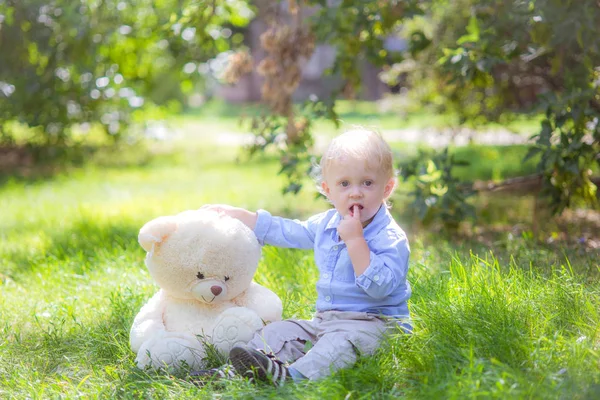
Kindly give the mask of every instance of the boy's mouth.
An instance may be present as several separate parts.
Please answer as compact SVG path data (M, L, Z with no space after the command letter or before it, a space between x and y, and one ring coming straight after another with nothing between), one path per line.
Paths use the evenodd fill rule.
M349 207L349 214L352 218L354 215L354 207L357 206L358 206L360 212L364 207L362 205L358 204L354 204Z

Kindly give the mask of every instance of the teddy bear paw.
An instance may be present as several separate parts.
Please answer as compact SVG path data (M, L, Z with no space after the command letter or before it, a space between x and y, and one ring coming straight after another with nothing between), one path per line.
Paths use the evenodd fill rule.
M201 344L196 340L180 337L164 337L159 339L146 341L139 350L135 361L138 367L144 369L148 368L157 369L178 370L186 366L192 369L200 369L204 367L204 362L205 352Z
M212 342L216 349L223 355L227 355L233 346L240 344L245 344L252 339L256 331L263 327L263 323L260 317L253 311L247 308L241 307L235 307L226 310L222 313L216 322L212 337Z

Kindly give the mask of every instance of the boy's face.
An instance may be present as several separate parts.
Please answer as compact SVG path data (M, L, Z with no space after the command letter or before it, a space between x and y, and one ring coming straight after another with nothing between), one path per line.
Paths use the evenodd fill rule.
M322 189L339 213L343 216L349 215L353 217L354 206L358 205L360 212L360 217L363 227L370 223L384 201L391 193L394 187L394 178L388 178L375 169L368 168L364 161L345 157L339 160L335 160L328 168L322 184Z

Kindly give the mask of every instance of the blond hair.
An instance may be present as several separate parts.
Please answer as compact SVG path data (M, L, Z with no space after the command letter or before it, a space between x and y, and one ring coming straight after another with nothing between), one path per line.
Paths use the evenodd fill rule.
M319 164L316 168L316 172L315 176L318 188L321 192L321 185L325 178L328 168L335 162L345 157L364 161L368 169L376 170L384 174L386 179L390 179L395 177L393 154L390 147L380 134L374 131L359 127L348 131L334 138L330 143L322 156Z

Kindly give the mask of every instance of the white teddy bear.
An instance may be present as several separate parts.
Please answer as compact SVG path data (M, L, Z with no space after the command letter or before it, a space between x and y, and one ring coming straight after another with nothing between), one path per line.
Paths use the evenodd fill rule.
M265 323L281 320L282 302L276 294L252 280L261 255L261 247L252 231L238 220L209 210L185 211L175 216L159 217L145 224L140 230L138 240L147 253L145 262L150 274L161 288L142 308L135 318L130 333L130 345L137 354L136 361L137 367L168 368L178 370L184 363L192 369L204 368L206 353L203 342L211 343L225 356L234 345L248 342L256 331L262 328Z

